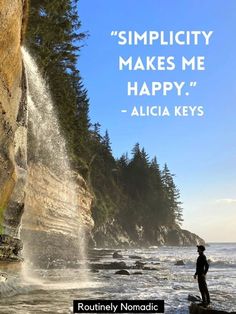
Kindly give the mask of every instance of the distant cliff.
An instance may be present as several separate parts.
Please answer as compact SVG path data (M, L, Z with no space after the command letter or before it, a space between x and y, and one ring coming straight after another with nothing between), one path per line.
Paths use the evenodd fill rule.
M125 230L117 221L113 220L108 223L94 230L93 235L93 239L91 239L91 246L106 247L134 247L141 246L139 247L152 246L191 246L201 244L205 244L205 241L197 235L186 230L184 230L177 226L170 227L166 226L157 227L155 237L152 241L148 241L144 238L143 238L141 230L137 230L136 234L130 234L129 230Z

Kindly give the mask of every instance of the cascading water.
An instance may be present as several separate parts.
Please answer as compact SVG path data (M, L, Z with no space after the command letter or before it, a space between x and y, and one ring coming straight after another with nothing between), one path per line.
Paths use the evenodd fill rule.
M31 172L36 176L37 184L43 197L50 194L50 199L43 209L45 203L41 202L39 210L37 199L39 193L35 190L32 198L35 199L35 211L33 212L29 206L26 192L26 199L24 213L22 221L22 229L26 228L28 222L34 222L34 228L38 231L47 233L48 238L59 235L73 237L78 243L78 254L83 270L83 279L86 280L85 276L86 261L83 229L82 216L79 210L78 199L78 186L75 173L71 170L67 152L65 140L61 133L56 114L48 87L43 79L35 62L28 52L26 48L22 48L22 52L27 81L27 95L29 127L30 131L28 148L29 152L29 169L31 168L30 163L38 165ZM33 258L30 254L31 248L27 243L31 236L29 231L27 236L23 236L24 246L23 254L26 261ZM52 179L51 184L43 177L45 173L49 174ZM61 249L69 254L70 247L65 245ZM34 183L31 182L31 191L34 187ZM54 206L54 202L61 205L59 206ZM42 243L42 245L47 245L47 243ZM40 251L41 247L36 248Z
M33 153L38 162L44 163L46 161L48 166L49 166L59 174L61 178L66 178L71 171L67 153L65 140L61 134L50 93L46 84L40 73L38 68L35 62L26 49L27 48L22 48L23 59L26 73L27 83L27 100L29 113L28 114L28 118L31 125L35 141L33 149Z

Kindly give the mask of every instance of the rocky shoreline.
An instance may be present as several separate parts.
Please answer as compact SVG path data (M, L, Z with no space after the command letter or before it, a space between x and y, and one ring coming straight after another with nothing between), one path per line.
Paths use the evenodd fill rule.
M6 235L0 235L0 262L21 262L22 260L19 253L22 250L23 246L22 242L20 239L14 238L10 236Z
M236 314L236 312L230 312L219 310L209 307L205 308L194 303L190 303L192 304L189 307L189 313L192 314Z
M162 271L165 265L165 261L155 260L151 260L143 255L142 251L139 250L136 252L132 250L121 249L123 250L109 249L89 249L88 252L88 260L87 260L91 273L95 273L96 278L112 278L109 280L121 280L121 278L127 279L136 282L139 277L147 276L154 278L157 282L164 281L168 283L170 279L168 273ZM228 312L219 308L222 306L218 306L218 302L207 308L205 308L199 304L201 300L199 296L191 295L186 293L186 310L189 305L189 314L236 314L236 312ZM69 268L73 269L73 268L77 269L80 264L79 260L73 262L68 260L54 259L56 260L49 262L46 268L49 271L56 272L62 269ZM185 260L175 260L177 261L171 260L172 267L180 267L180 271L185 265ZM187 306L187 301L189 302Z
M146 248L152 246L156 247L165 246L195 246L199 244L205 244L205 241L198 236L188 231L177 228L160 227L158 231L158 240L154 243L148 243L141 239L134 240L130 238L128 234L119 226L118 230L112 227L86 235L90 237L88 258L89 260L98 259L99 250L93 250L96 248L102 248L101 253L106 255L119 249L136 248ZM46 232L22 230L22 234L23 238L27 237L28 247L27 251L30 253L30 258L34 260L34 264L42 268L46 267L49 263L53 265L54 261L60 260L70 262L70 266L77 263L78 255L76 252L78 251L77 242L76 238L68 237L58 234L48 236ZM22 240L10 236L2 235L0 238L0 261L5 262L22 262L21 251L23 247ZM69 255L67 249L65 252L64 247L75 247L71 250ZM107 267L113 267L112 265L102 265L100 269L104 269ZM182 265L182 261L176 261L181 265ZM118 269L121 269L119 263L115 267L119 266ZM132 258L139 260L138 256ZM117 258L119 258L119 253L117 253ZM92 265L93 270L96 265ZM40 246L40 250L37 250Z
M100 272L109 271L111 277L112 272L114 276L132 276L143 275L146 271L150 271L151 275L153 270L154 277L159 280L161 279L167 281L169 280L168 276L162 275L159 273L160 269L162 263L156 262L151 262L142 258L141 256L137 255L128 255L126 250L97 249L94 250L90 249L88 253L89 258L91 263L90 264L91 270L94 272ZM198 296L189 294L188 297L186 294L186 300L189 301L189 314L236 314L236 311L230 312L226 311L218 308L217 303L209 306L206 308L201 305L201 298ZM182 260L176 260L172 265L180 267L185 265L185 262ZM159 272L158 276L155 275ZM112 257L113 261L110 261ZM109 262L107 260L108 258Z

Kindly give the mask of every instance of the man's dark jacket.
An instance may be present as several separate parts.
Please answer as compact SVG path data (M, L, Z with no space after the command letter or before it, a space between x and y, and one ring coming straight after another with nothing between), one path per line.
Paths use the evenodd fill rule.
M209 265L207 261L206 256L204 254L200 254L197 260L196 267L196 271L195 275L206 275L208 271L209 267Z

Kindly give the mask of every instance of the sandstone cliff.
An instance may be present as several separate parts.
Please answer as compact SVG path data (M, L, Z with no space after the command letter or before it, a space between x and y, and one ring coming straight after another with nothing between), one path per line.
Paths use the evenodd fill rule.
M19 227L24 205L24 188L26 181L26 150L27 116L25 90L25 80L22 66L21 51L20 49L24 1L20 0L0 0L0 73L0 154L0 219L1 233L7 234L14 237L18 236Z
M22 62L21 45L26 26L27 14L27 0L0 0L0 125L0 260L19 260L19 252L22 248L22 244L19 240L20 230L27 252L36 258L45 258L45 255L52 257L62 257L66 255L65 250L70 248L68 256L78 257L78 243L81 234L78 228L79 224L88 234L93 225L90 213L91 197L83 180L79 175L75 175L77 198L77 206L74 210L74 215L69 214L72 206L70 184L63 181L47 167L37 163L27 163L28 150L33 148L27 146L28 131L27 85L24 67ZM23 229L22 226L22 214L23 216Z
M22 229L21 233L26 253L30 260L39 265L45 266L45 261L62 258L66 260L72 260L79 259L79 241L84 241L83 237L87 238L93 224L90 212L92 197L88 191L84 180L78 175L74 174L74 178L76 182L76 193L77 199L74 203L71 185L71 181L64 181L57 176L46 167L40 164L31 163L28 168L28 176L26 192L25 206L25 210L22 221ZM73 210L76 203L75 213Z

